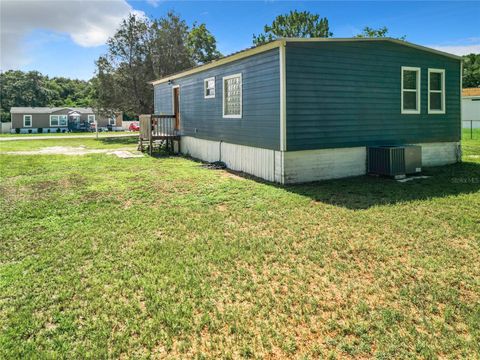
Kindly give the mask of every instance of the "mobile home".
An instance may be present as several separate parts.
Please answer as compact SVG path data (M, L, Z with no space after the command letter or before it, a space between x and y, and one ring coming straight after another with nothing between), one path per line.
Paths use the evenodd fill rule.
M63 107L14 107L10 108L12 127L12 132L27 133L34 133L43 132L48 133L74 131L88 131L92 124L98 124L99 128L109 129L122 127L122 114L120 113L110 116L99 115L91 108Z
M231 169L245 172L267 180L282 183L294 183L361 175L366 173L367 146L416 144L421 146L423 166L435 166L457 162L460 158L461 117L460 112L461 84L461 61L460 57L396 39L382 38L378 39L282 39L242 51L216 61L153 81L155 114L160 115L173 114L177 115L181 152L206 161L223 161Z

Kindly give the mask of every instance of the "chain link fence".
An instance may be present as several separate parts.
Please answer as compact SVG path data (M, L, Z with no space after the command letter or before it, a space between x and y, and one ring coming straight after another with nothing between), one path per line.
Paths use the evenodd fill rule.
M465 139L471 139L480 140L480 120L462 120L462 138Z

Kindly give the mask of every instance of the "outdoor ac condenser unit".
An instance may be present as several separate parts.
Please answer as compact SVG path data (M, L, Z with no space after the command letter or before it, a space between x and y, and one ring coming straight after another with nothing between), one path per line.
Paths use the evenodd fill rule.
M404 146L376 146L367 148L367 159L368 173L389 176L396 178L400 178L404 177L408 174L413 174L421 172L422 160L421 146L413 145L406 145Z

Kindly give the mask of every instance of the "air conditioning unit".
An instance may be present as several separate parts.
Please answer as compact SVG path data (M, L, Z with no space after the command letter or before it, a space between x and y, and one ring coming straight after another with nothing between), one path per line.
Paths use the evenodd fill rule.
M422 160L421 146L413 145L406 145L402 146L376 146L367 148L367 165L369 174L373 174L389 176L396 178L396 179L405 177L408 174L413 174L421 172Z

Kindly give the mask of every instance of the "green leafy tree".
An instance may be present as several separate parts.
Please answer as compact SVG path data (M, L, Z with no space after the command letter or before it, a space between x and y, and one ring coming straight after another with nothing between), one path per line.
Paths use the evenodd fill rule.
M472 54L467 55L463 56L463 79L462 84L464 88L476 87L480 87L480 54Z
M181 19L178 15L173 12L169 12L166 17L154 20L151 25L149 46L149 61L151 68L151 80L155 78L160 78L176 72L184 70L196 65L191 52L187 45L187 40L189 33L189 28L185 21Z
M371 28L367 26L368 27L364 27L363 32L355 36L357 38L379 38L388 37L388 33L389 31L387 27L385 26L381 27L377 29ZM398 38L400 40L405 40L407 36L403 36Z
M149 20L131 13L128 18L123 20L117 32L107 41L108 53L102 60L105 77L114 82L106 87L115 86L114 93L117 97L117 101L113 103L105 102L105 98L99 99L98 103L100 110L121 110L116 107L120 104L123 111L133 111L139 113L151 112L152 106L152 92L151 88L146 86L147 81L151 80L146 61L148 54L148 31L150 24Z
M210 32L203 23L198 26L194 23L192 28L189 32L187 36L187 46L191 52L191 56L196 63L204 63L209 62L213 60L219 59L223 55L217 50L216 43L216 39Z
M169 12L165 17L151 21L149 19L132 15L123 22L113 37L108 40L108 52L97 60L96 76L93 82L94 93L96 97L95 106L99 111L116 110L122 111L128 116L144 113L149 113L153 111L153 101L152 86L147 82L191 67L195 65L221 56L216 47L216 40L203 23L199 26L194 25L191 30L185 21L173 12Z
M328 38L333 35L329 28L328 18L322 18L317 14L313 14L307 11L299 12L296 10L287 14L277 16L271 25L264 25L264 33L257 35L253 34L253 44L258 45L265 44L278 38L299 37L303 38L318 37Z

